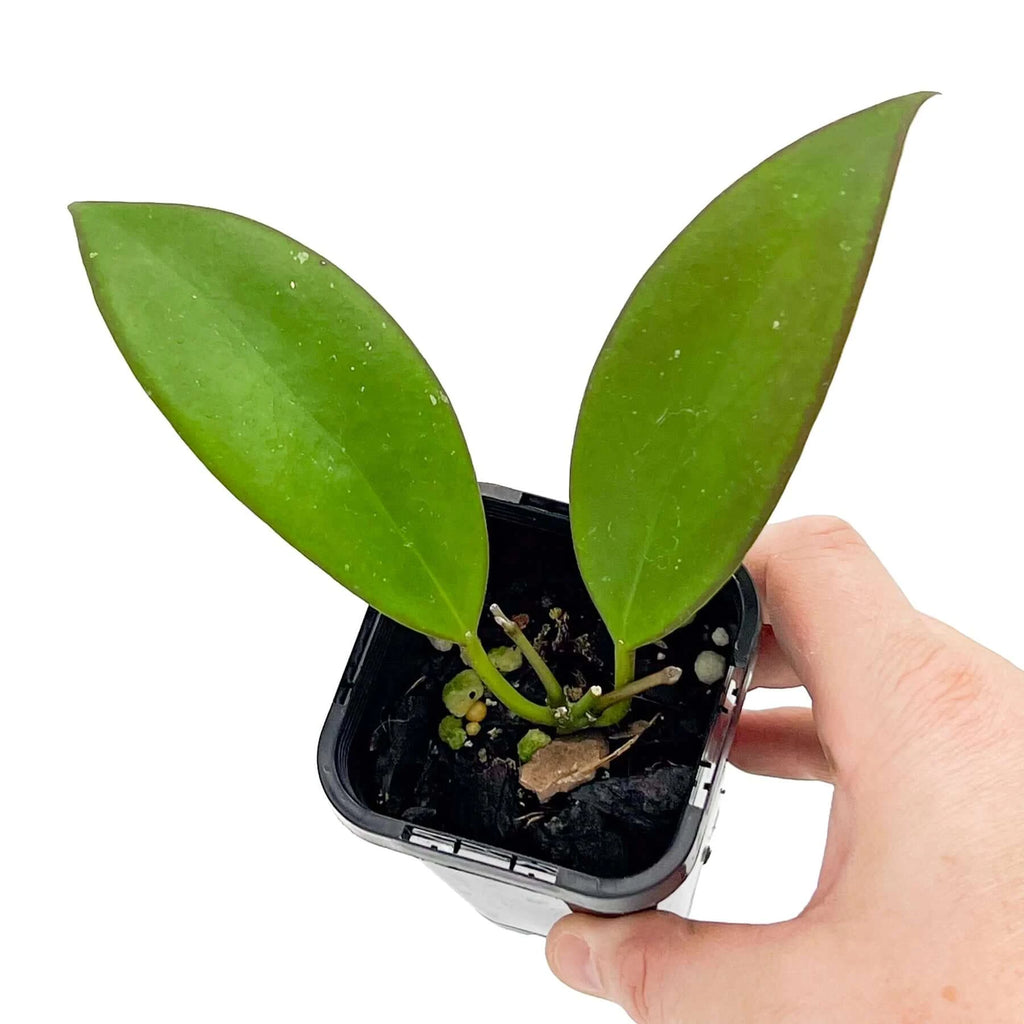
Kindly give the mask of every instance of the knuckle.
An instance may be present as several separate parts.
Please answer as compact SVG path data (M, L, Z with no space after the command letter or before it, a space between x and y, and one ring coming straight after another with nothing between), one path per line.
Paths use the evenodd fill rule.
M944 717L959 709L967 708L983 698L983 680L969 659L942 639L920 628L915 628L896 638L890 649L890 655L897 660L894 688L912 700L926 702Z
M795 571L811 569L820 573L823 568L821 563L841 563L859 556L867 546L857 531L846 520L833 516L809 516L782 525L785 532L778 535L777 546L766 554L764 566L765 591L773 590Z
M853 549L861 549L865 544L859 533L844 519L834 516L814 516L803 519L805 540L808 547L818 552L843 552Z
M833 558L864 549L865 544L858 532L845 520L832 516L812 516L799 519L789 524L791 532L782 547L773 553L775 558L804 560L809 559Z

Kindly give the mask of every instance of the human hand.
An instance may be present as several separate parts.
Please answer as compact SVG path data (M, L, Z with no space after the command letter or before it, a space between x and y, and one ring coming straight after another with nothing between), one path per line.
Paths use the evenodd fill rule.
M620 1003L640 1024L918 1024L961 1021L1018 1024L1024 1019L1024 672L949 628L915 611L859 536L840 519L806 518L767 528L746 560L764 602L767 623L756 673L758 686L807 686L814 710L798 708L743 713L731 758L743 770L780 777L831 780L834 792L826 850L816 892L805 910L793 921L763 926L699 923L656 911L608 920L575 913L558 922L548 938L547 955L553 972L572 987Z

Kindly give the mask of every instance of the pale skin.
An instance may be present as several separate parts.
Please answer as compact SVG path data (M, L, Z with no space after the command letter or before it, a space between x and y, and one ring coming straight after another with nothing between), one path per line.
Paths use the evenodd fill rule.
M826 780L835 786L827 844L816 892L805 910L793 921L763 926L703 923L654 912L607 920L576 913L559 922L548 937L547 954L553 972L572 987L617 1002L640 1024L938 1024L949 1022L1019 1024L1024 1018L1024 671L914 609L858 534L841 520L816 516L768 527L746 560L767 608L757 685L808 688L814 707L744 713L731 758L744 771L788 778Z

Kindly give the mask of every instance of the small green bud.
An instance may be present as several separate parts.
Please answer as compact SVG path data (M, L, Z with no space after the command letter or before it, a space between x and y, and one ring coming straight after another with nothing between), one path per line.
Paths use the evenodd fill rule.
M526 764L537 751L551 743L552 739L549 735L540 729L535 728L528 731L518 742L517 751L521 763Z
M453 750L458 750L466 743L467 735L461 721L458 717L449 715L441 720L438 731L440 739Z
M482 698L485 688L479 676L471 669L465 669L452 678L445 686L442 693L442 700L450 714L459 717L464 716L470 707Z
M488 653L488 657L494 667L501 672L506 673L515 671L521 667L523 662L523 654L518 648L510 646L501 646L491 649Z

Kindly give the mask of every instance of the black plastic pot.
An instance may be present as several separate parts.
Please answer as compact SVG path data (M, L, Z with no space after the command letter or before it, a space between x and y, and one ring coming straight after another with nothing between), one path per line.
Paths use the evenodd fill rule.
M367 612L320 737L318 755L320 777L327 796L344 823L368 841L420 858L491 921L521 931L545 935L556 920L575 908L601 914L623 914L662 905L683 914L689 910L700 868L711 852L708 843L717 818L722 775L737 720L751 679L760 629L759 603L750 577L742 566L714 600L729 602L735 627L728 670L710 700L703 753L694 769L694 781L669 849L650 868L626 877L600 877L531 858L497 847L390 817L373 809L365 778L365 735L398 693L425 639L370 608ZM493 549L491 576L517 572L515 559L509 559L507 539L511 529L522 546L536 553L557 552L563 559L572 554L567 505L486 483L481 485Z

